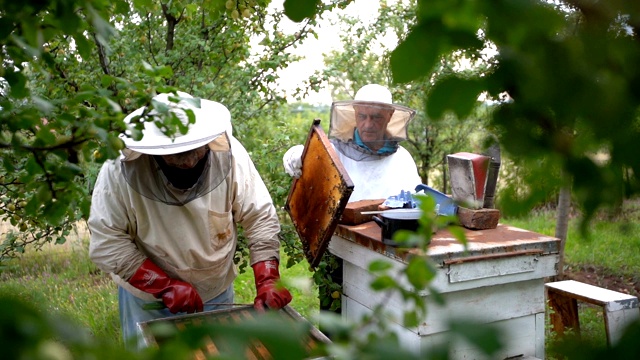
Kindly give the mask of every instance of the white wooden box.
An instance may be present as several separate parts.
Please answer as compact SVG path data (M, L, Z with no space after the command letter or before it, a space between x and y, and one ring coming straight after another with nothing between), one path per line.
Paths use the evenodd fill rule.
M445 341L451 341L448 325L449 319L460 318L493 325L502 330L503 349L497 356L503 358L518 356L544 359L545 309L544 278L556 275L559 240L519 229L500 225L497 229L467 232L469 251L465 254L462 246L446 232L437 232L434 236L428 250L431 258L437 266L437 274L431 285L442 294L446 302L444 306L436 305L428 293L421 294L427 305L427 315L416 328L406 328L401 325L402 312L407 306L397 293L393 294L375 292L368 286L375 277L366 270L372 260L388 260L393 266L394 271L398 271L405 266L410 256L420 255L414 250L404 253L385 246L373 234L375 229L364 224L357 226L339 226L329 245L329 251L343 260L343 287L342 316L355 322L381 304L390 317L391 326L398 335L403 345L419 353L424 353L430 348ZM452 346L451 359L471 359L482 358L478 350L466 343L458 341Z

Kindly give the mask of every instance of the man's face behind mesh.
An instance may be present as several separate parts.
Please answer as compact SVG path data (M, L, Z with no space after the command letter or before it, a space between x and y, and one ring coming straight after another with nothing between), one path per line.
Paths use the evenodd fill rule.
M393 108L377 105L360 104L354 105L356 120L356 127L361 138L364 143L383 140L387 126L394 111Z

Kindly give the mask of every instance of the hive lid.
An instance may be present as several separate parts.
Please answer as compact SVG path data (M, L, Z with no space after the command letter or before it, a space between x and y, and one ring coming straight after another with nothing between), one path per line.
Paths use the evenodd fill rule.
M302 175L298 178L294 178L284 209L287 211L302 242L305 256L312 268L317 267L325 251L352 192L354 185L323 130L320 126L320 119L315 119L311 127L304 148L302 156Z

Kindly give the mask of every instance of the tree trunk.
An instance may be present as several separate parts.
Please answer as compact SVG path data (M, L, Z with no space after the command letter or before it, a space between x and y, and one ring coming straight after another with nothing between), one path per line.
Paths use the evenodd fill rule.
M443 154L442 171L442 193L447 194L448 192L448 176L447 172L448 166L446 157L446 153L444 156Z
M570 185L565 185L560 190L557 209L556 226L555 236L560 239L558 269L558 273L554 280L555 281L564 279L564 270L565 248L566 240L568 231L569 215L571 195L571 189Z

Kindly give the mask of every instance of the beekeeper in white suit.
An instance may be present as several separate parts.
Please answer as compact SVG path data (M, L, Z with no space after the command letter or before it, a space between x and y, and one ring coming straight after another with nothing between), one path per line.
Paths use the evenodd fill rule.
M105 162L98 176L93 193L88 225L91 232L89 252L92 261L102 270L111 274L118 285L120 318L125 342L129 347L136 342L128 341L138 334L137 323L164 317L215 309L234 302L233 280L238 276L233 260L237 244L237 224L242 225L247 240L256 286L255 308L260 311L282 308L292 300L291 293L279 285L279 221L269 193L246 150L231 134L230 114L227 108L218 102L194 98L188 94L179 92L175 94L161 94L153 98L154 107L139 108L124 119L131 125L138 119L145 120L142 139L132 137L132 127L122 137L126 146L119 158ZM162 132L160 123L169 119L180 121L189 131L171 137ZM160 301L162 309L149 309L145 306Z
M354 185L354 189L349 199L350 202L361 200L386 199L390 196L399 194L402 190L414 192L416 186L422 183L415 162L409 152L398 143L407 138L407 126L416 114L415 110L392 102L392 94L386 87L376 84L368 84L359 89L356 94L354 100L333 102L331 112L329 138ZM284 170L291 176L297 177L301 175L303 145L296 145L289 149L283 157Z

